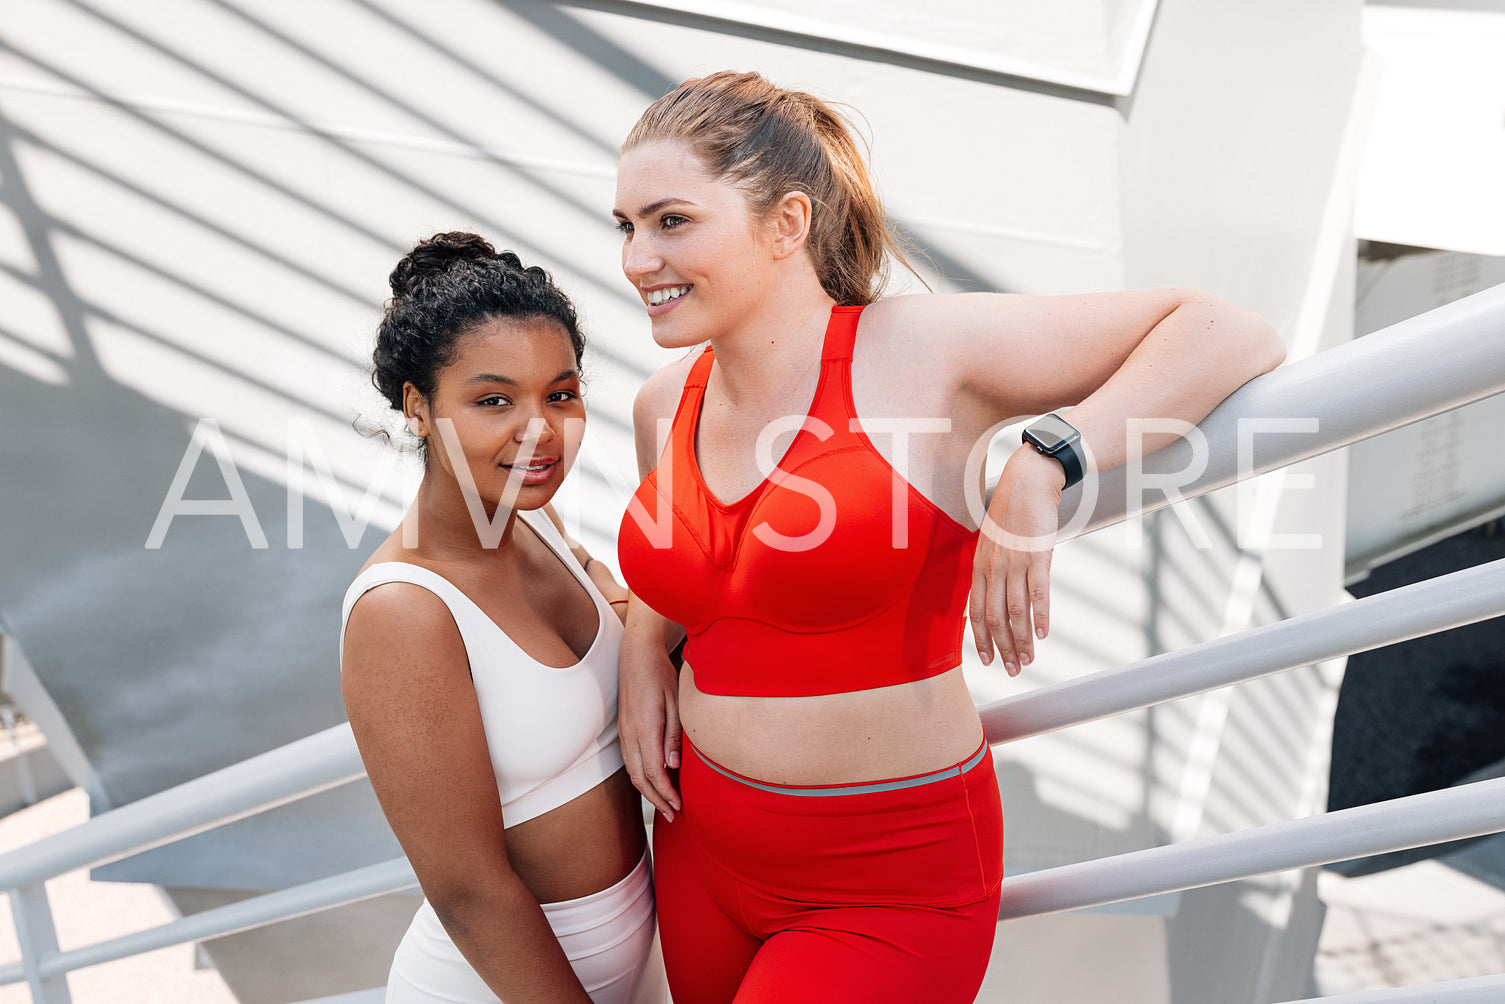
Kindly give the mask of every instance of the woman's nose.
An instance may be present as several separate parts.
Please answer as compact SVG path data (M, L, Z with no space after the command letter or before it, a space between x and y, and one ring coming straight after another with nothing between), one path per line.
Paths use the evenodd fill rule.
M528 443L541 444L557 438L558 434L551 424L543 416L534 416L518 427L514 435L515 440L520 443Z
M658 270L662 267L662 259L650 239L634 234L628 237L623 250L623 269L626 276L631 279L636 279Z

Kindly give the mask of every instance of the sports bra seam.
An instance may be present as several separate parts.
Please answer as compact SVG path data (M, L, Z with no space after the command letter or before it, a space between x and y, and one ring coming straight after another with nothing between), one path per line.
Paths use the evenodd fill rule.
M706 384L694 382L694 374L700 363L698 356L686 377L671 420L671 432L657 458L655 468L648 473L648 477L653 477L662 465L666 455L672 455L678 442L674 431L680 427L680 418L685 411L692 394L703 397ZM707 344L701 351L701 358L711 349ZM697 417L700 407L698 403L694 410Z
M851 442L832 447L823 447L821 452L800 460L792 467L786 468L780 465L779 472L787 476L796 476L797 472L811 464L830 457L849 453L866 451L866 447L861 442ZM823 483L821 487L826 487Z
M712 566L728 572L735 564L724 566L716 559L708 542L695 526L694 522L678 503L670 499L671 506L677 520L691 536L706 559Z
M733 509L746 509L740 516L742 525L736 537L728 562L724 565L706 552L713 565L726 571L731 571L737 567L741 553L751 533L752 517L759 504L781 483L775 480L776 473L791 477L798 468L821 458L848 451L855 447L839 446L833 449L824 449L796 465L796 469L785 469L784 462L801 443L799 436L807 431L803 422L799 433L769 475L755 488L731 507L722 506L699 476L698 458L696 458L696 471L700 489L706 499L726 513ZM826 385L828 365L823 363L821 376L818 382L815 396L805 417L804 423L813 418L820 420L815 411L820 404Z
M665 492L655 470L650 472L645 482L652 480L654 494L662 501L667 501L676 521L694 541L702 554L712 566L724 571L729 571L731 566L724 566L714 558L708 543L704 537L697 529L694 522L683 508L672 496L672 492Z
M822 446L819 451L797 461L792 467L785 467L785 461L799 443L793 443L774 469L775 473L792 476L809 464L840 454L862 452L873 455L882 468L905 486L905 490L943 523L961 535L964 541L974 539L979 532L967 530L920 492L885 459L861 430L859 421L858 429L835 430L835 434L850 440L834 446ZM690 458L696 477L698 494L724 516L742 516L744 524L750 524L753 512L769 491L778 486L773 473L745 496L731 505L722 504L705 484L690 443ZM750 531L743 525L726 563L719 561L680 505L671 498L670 502L679 521L690 534L713 567L729 572L736 567ZM824 364L821 382L806 419L826 420L817 413L831 364ZM849 420L856 417L850 401L850 380L842 380ZM655 477L655 490L663 496L660 483ZM694 417L698 429L698 409ZM745 513L735 512L745 508Z
M714 362L714 349L708 341L701 349L687 374L681 397L682 401L685 393L692 389L696 389L703 392L708 381L710 366L706 367L705 378L696 383L695 378L695 372L701 365L708 353Z
M699 492L709 504L724 514L735 515L738 510L750 509L778 483L773 480L773 471L745 494L732 503L724 503L706 484L698 459L695 443L701 410L697 408L692 419L693 424L687 438L686 451ZM821 377L817 384L816 395L803 419L794 439L774 467L774 472L783 471L784 460L801 444L801 439L809 430L806 425L812 418L823 421L814 412L819 403L826 380L825 365L823 365Z
M711 362L706 371L706 383L698 385L700 399L692 410L684 450L689 460L698 490L711 505L723 513L729 513L753 504L775 486L771 473L763 478L748 492L732 503L723 503L706 484L698 459L697 443L699 423L703 410L705 392L714 362L714 349L709 346L702 352L710 356ZM775 471L781 470L784 459L800 444L800 440L808 431L807 424L811 418L818 418L816 411L821 403L829 381L832 367L841 362L843 357L827 357L826 346L830 335L831 323L828 319L827 331L823 337L821 366L816 388L794 439L774 467ZM741 547L741 534L732 557L732 568ZM846 353L849 364L850 347Z

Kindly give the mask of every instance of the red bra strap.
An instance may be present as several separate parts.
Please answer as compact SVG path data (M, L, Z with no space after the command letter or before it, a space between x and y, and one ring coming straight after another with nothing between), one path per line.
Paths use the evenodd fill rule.
M856 332L863 306L835 306L832 310L824 341L822 361L828 363L852 358Z
M702 401L714 360L714 353L708 343L693 365L687 378L673 418L670 436L664 447L665 454L675 449L677 443L681 454L686 450L693 454L693 430L697 424Z
M714 353L711 346L707 344L693 365L684 385L684 390L687 394L692 388L702 390L706 388L714 360Z

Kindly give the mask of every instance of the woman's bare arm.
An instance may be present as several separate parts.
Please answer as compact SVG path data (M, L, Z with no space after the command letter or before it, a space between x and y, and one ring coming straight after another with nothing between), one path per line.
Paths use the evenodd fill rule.
M620 660L618 729L626 770L635 787L669 820L681 807L680 797L667 772L680 766L682 734L678 711L678 672L667 655L683 636L683 628L658 614L638 597L631 596ZM640 476L645 478L656 468L661 448L660 429L668 430L694 356L679 361L652 375L639 392L634 403L635 442Z
M1273 327L1258 315L1196 290L1170 288L1065 296L1022 296L999 294L904 297L884 302L877 314L889 331L927 334L932 377L949 390L955 431L968 443L995 426L1070 407L1065 419L1079 431L1092 470L1106 470L1173 441L1173 431L1134 432L1136 419L1168 419L1183 426L1197 423L1239 386L1280 364L1285 349ZM982 662L991 663L995 645L1011 675L1033 659L1034 641L1049 631L1049 573L1063 473L1060 464L1022 446L1012 455L997 484L977 552L969 617Z
M498 996L510 1002L589 1002L535 897L510 867L497 787L463 641L445 604L430 591L408 583L388 583L370 590L356 602L346 627L341 685L347 712L371 782L387 818L416 873L426 897L466 960Z

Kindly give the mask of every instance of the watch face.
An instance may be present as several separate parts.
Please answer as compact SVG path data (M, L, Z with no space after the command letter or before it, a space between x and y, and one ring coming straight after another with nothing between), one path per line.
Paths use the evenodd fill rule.
M1026 431L1030 438L1047 453L1054 453L1067 443L1078 436L1077 430L1054 414L1049 414L1029 425Z

